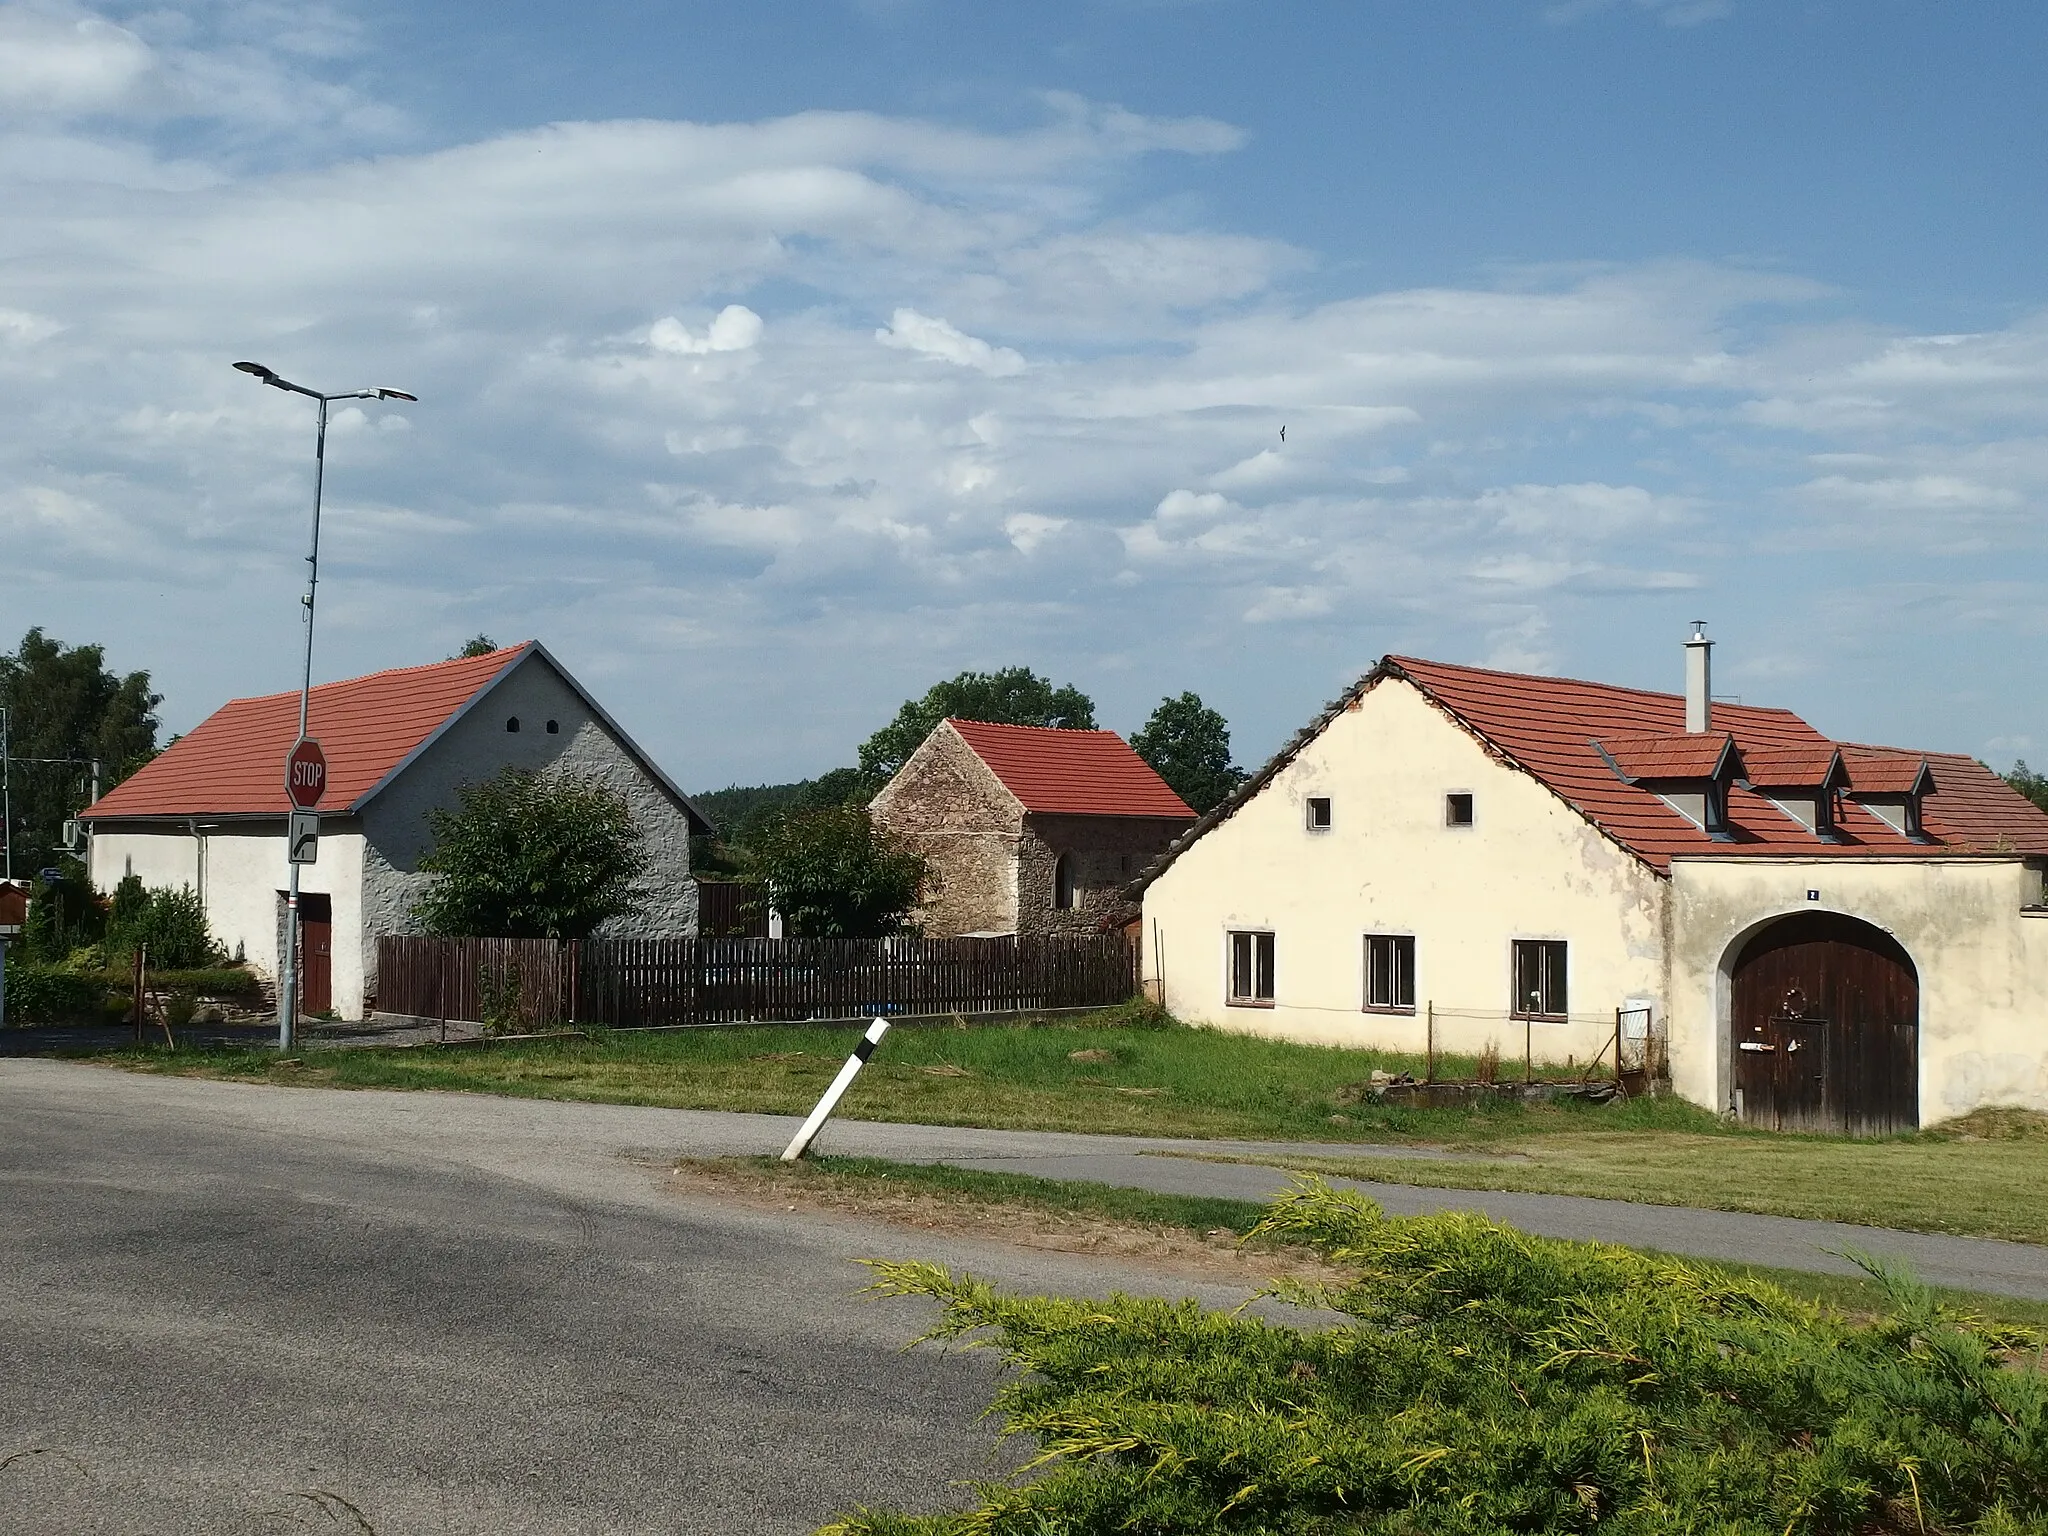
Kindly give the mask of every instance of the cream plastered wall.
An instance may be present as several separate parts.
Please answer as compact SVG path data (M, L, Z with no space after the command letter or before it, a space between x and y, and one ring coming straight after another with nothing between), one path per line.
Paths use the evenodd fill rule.
M198 837L182 827L129 825L94 833L90 869L95 887L109 893L126 874L136 874L149 887L191 886L201 894L212 934L232 954L240 951L258 973L275 982L280 968L281 905L290 872L282 823L254 823L204 827ZM301 867L301 891L330 896L333 928L331 979L333 1009L345 1019L362 1017L365 986L362 946L353 940L362 930L364 839L353 819L323 818L317 863Z
M1146 977L1161 980L1166 1006L1184 1019L1307 1041L1419 1051L1424 1046L1424 1004L1435 1003L1439 1048L1469 1053L1495 1041L1505 1061L1522 1055L1525 1025L1508 1017L1512 939L1563 939L1568 945L1569 1023L1532 1026L1537 1059L1585 1059L1611 1040L1617 1006L1644 998L1662 1014L1665 882L1528 776L1505 766L1405 681L1388 680L1368 691L1237 812L1190 846L1144 894ZM1416 1016L1363 1012L1365 934L1410 934L1416 938ZM1270 929L1275 935L1275 1007L1263 1009L1226 1006L1227 934L1234 929ZM1445 795L1455 790L1475 795L1475 825L1464 830L1445 826ZM1306 799L1326 795L1334 801L1331 829L1306 830Z
M1796 860L1680 858L1673 865L1670 1047L1674 1089L1690 1099L1721 1109L1730 1107L1732 968L1744 944L1780 916L1819 910L1857 917L1891 934L1913 959L1920 983L1920 1121L1928 1125L1984 1105L2015 1104L2048 1111L2048 920L2021 909L2042 899L2042 875L2020 858Z

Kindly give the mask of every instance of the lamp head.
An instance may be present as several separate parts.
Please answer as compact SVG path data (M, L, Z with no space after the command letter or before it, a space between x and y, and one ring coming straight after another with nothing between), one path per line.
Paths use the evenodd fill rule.
M235 369L254 376L266 382L276 378L275 371L261 364L248 361L238 361L232 365Z
M418 397L410 393L392 388L380 387L375 393L380 400L398 400L417 403Z

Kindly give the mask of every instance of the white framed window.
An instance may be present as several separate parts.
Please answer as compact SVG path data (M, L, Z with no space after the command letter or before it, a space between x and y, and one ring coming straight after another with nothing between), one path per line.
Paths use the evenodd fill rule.
M1513 1017L1561 1020L1568 1014L1567 965L1567 943L1560 940L1513 940L1512 945L1512 992L1510 1012Z
M1233 1006L1272 1007L1275 994L1275 937L1272 931L1231 931L1228 936L1228 954L1229 970L1226 1002Z
M1307 797L1306 802L1306 827L1310 832L1329 831L1333 823L1333 809L1331 797Z
M1409 935L1367 935L1364 939L1364 966L1365 976L1364 1009L1370 1011L1413 1013L1415 1009L1415 938Z
M1475 823L1475 796L1470 791L1451 791L1445 795L1445 826L1451 828L1471 828Z

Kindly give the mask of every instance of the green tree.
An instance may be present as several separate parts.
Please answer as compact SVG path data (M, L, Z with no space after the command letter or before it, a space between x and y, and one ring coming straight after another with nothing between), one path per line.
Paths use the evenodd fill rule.
M2048 811L2048 776L2030 771L2023 758L2016 761L2011 772L2003 776L2009 785L2040 808Z
M1131 738L1131 746L1192 809L1202 814L1219 804L1243 783L1247 775L1232 763L1229 726L1222 715L1209 707L1192 691L1163 699L1143 728Z
M152 692L147 671L118 676L107 669L100 645L68 647L37 628L30 629L13 655L0 654L0 707L8 711L9 751L14 758L84 760L79 762L15 762L11 774L13 826L4 829L12 839L13 868L17 877L56 863L63 822L84 806L90 794L90 760L102 764L101 790L109 789L156 755L160 696Z
M480 633L465 643L452 659L468 659L488 655L499 648L494 640L486 634Z
M214 939L202 904L191 886L145 890L138 876L129 875L116 886L107 919L104 946L108 960L117 965L129 964L137 948L145 949L151 969L194 969L225 964L226 952Z
M415 906L415 914L430 933L464 937L586 937L605 921L632 910L648 859L624 797L598 779L565 772L507 768L490 780L458 789L459 809L436 808L427 815L436 844L420 866L439 877Z
M950 717L995 723L1092 730L1096 725L1092 700L1071 685L1057 687L1025 667L1010 667L989 674L969 671L934 685L920 698L906 701L889 724L869 737L859 748L858 768L880 785L893 775L942 720Z
M842 805L790 812L758 833L748 850L743 869L782 917L785 934L792 937L865 938L904 931L929 873L926 860L875 831L864 808Z

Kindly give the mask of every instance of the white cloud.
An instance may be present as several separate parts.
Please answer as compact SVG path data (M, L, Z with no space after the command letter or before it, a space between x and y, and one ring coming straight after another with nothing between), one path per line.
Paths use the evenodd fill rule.
M648 336L649 344L658 351L685 355L744 351L755 347L764 331L761 317L745 305L731 304L723 308L710 323L702 336L695 334L673 317L665 317L652 325Z
M124 104L155 63L149 46L132 32L99 17L67 7L17 4L0 5L0 112L66 114L108 111Z
M910 308L896 308L889 326L875 330L875 338L887 347L914 352L926 357L977 370L993 377L1011 376L1025 371L1024 357L1012 349L996 347L982 339L965 334L943 318L928 317Z

